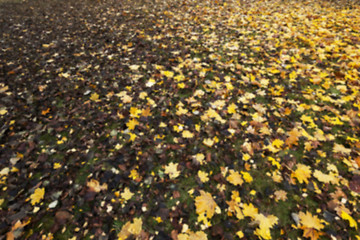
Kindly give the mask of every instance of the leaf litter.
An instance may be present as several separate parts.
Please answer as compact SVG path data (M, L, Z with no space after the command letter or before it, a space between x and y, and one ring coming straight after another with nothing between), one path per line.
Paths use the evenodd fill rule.
M360 96L359 91L360 51L359 6L353 1L198 1L194 0L172 1L58 1L44 2L32 1L0 3L1 50L0 55L0 188L0 234L10 239L152 239L278 239L284 236L291 239L302 237L312 239L329 238L358 239L360 178Z

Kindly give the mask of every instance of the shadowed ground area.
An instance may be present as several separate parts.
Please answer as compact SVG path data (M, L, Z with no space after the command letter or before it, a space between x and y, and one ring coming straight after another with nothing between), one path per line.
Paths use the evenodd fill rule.
M197 1L193 0L155 1L35 1L0 1L0 235L0 239L192 239L359 239L360 147L360 16L360 8L355 1Z

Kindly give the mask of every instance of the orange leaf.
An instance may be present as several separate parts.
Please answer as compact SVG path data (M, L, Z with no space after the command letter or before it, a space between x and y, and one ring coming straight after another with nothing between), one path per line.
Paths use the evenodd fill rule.
M298 145L298 143L297 143L299 139L299 136L302 134L295 128L293 129L289 132L289 137L286 139L285 143L290 147L292 147L292 145Z
M318 231L313 228L303 228L304 232L303 233L303 237L310 238L312 240L317 240L320 236L324 234L323 232Z
M151 111L150 107L147 108L142 110L142 116L146 117L151 116Z
M47 110L43 110L41 114L44 115L48 114L50 112L50 108L45 109Z

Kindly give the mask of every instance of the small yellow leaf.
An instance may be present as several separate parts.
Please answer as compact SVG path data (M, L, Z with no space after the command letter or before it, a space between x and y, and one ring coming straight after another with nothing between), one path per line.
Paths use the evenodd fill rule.
M174 76L174 72L170 71L161 71L161 74L166 76L168 78L172 78Z
M126 125L130 130L134 130L135 128L139 123L136 119L131 119L130 121L126 123Z
M127 186L126 188L125 188L123 193L121 193L121 197L126 200L126 201L131 199L134 194L134 192L133 194Z
M350 227L352 227L356 229L358 228L357 222L347 213L343 211L341 213L341 218L345 220L348 220L349 222Z
M254 180L253 179L251 175L247 172L241 171L242 176L245 181L245 182L250 183Z
M236 232L236 234L239 238L243 238L244 237L244 233L240 230L241 231Z
M195 158L197 162L201 165L204 164L205 155L201 153L199 153L195 155Z
M44 188L39 188L35 189L34 193L30 196L32 206L33 205L34 205L38 203L40 203L44 196L45 190Z
M204 183L208 181L209 181L208 175L209 174L203 171L199 170L198 172L198 176L201 182Z
M283 145L284 143L285 142L279 139L275 139L272 143L273 146L277 148L281 148Z
M249 154L245 153L245 155L244 153L242 159L245 161L247 161L252 158L251 157Z
M215 141L209 138L207 138L203 140L203 144L209 147L213 146L214 142Z
M93 93L90 98L90 100L95 101L97 101L99 99L99 95L97 93Z
M274 192L275 200L276 202L280 200L284 201L287 200L287 192L283 190L279 190Z
M237 106L235 106L237 105L233 103L229 105L227 109L229 114L233 114L236 113Z
M154 217L155 221L159 223L163 222L162 218L160 217Z
M59 163L54 163L53 169L57 169L61 168L61 164Z
M8 111L5 109L0 109L0 115L5 115Z
M252 219L256 219L255 218L258 213L258 209L251 203L247 204L244 204L243 207L243 212L244 216L251 217Z
M128 67L133 71L137 71L138 70L140 66L138 65L132 65Z
M180 171L177 170L178 164L179 163L175 163L175 165L173 162L169 163L169 165L165 166L165 174L168 174L170 179L174 179L178 177L180 175Z
M130 132L128 133L130 136L129 141L131 141L131 142L135 140L137 136L136 134Z
M187 130L186 130L182 132L182 137L185 138L193 138L194 134Z

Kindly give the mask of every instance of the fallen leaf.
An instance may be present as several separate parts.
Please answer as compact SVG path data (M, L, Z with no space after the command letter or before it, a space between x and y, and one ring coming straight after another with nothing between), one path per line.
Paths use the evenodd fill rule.
M39 188L35 189L34 193L30 196L32 206L33 205L34 205L41 202L42 199L44 198L45 190L44 188Z

